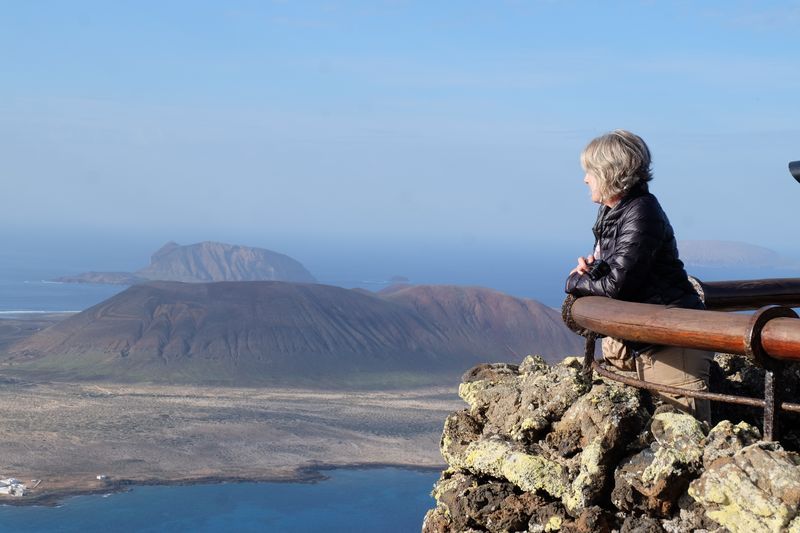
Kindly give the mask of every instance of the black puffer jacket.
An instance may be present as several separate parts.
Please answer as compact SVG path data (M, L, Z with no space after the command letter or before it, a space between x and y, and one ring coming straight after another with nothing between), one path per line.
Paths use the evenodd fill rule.
M667 305L688 308L703 309L703 304L688 279L683 263L679 259L673 230L656 197L649 193L645 183L629 192L615 207L601 206L593 229L600 257L608 263L610 270L608 274L594 282L588 275L571 274L566 283L566 292L577 296L596 295L627 301Z

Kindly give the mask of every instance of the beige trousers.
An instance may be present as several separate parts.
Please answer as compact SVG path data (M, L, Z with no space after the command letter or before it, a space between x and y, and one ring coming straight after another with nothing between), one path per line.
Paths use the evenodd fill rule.
M710 364L713 358L713 352L678 347L664 346L654 350L650 350L640 353L636 359L636 369L640 380L698 391L708 391ZM663 393L653 391L654 395L703 421L710 422L710 401L683 396Z

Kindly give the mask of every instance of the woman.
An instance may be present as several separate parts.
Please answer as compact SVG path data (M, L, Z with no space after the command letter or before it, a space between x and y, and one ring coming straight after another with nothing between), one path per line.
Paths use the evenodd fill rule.
M589 187L592 201L601 204L594 227L595 247L592 255L578 258L578 265L571 271L566 284L566 292L577 296L598 295L627 301L703 309L702 302L694 290L679 258L673 230L657 199L649 193L648 182L652 179L650 150L639 136L624 130L616 130L591 141L581 154L581 163L585 173L584 181ZM639 379L694 390L708 390L709 369L713 352L674 347L626 343L635 355L635 364ZM660 394L663 399L702 420L710 421L710 405L708 400Z

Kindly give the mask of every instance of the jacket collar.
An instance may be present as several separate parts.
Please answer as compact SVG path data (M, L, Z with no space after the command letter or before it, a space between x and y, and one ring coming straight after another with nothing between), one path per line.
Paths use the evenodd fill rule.
M636 198L649 194L649 188L646 182L639 182L627 192L619 202L613 208L603 205L599 207L596 221L593 227L593 231L596 237L599 238L602 227L609 223L616 221L629 203Z
M609 209L609 212L616 213L623 211L626 205L630 203L634 199L650 193L649 192L649 188L646 182L639 182L628 191L622 198L619 203L612 208Z

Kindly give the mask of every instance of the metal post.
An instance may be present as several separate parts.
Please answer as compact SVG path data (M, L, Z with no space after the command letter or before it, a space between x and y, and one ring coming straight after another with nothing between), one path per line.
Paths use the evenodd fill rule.
M780 365L770 365L767 369L765 375L765 403L763 428L765 441L775 441L779 439L780 433L780 429L779 416L780 410L782 389L781 384L781 369Z
M597 336L591 333L586 335L585 340L585 347L583 367L582 372L585 382L591 387L596 342Z

